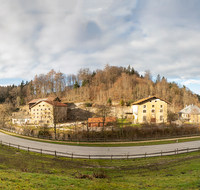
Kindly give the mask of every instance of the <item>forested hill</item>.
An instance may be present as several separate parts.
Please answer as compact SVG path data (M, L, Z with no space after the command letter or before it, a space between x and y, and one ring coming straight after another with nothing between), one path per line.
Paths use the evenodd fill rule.
M167 78L161 77L158 73L156 81L152 81L152 77L150 71L145 72L144 76L139 75L137 71L130 67L125 68L123 67L111 66L107 64L103 70L98 69L92 72L87 68L80 68L77 75L71 74L67 76L60 71L56 72L53 70L46 74L40 74L35 76L34 79L29 82L24 83L23 81L19 86L14 86L0 87L0 103L10 103L17 108L21 105L26 104L31 100L35 98L42 98L47 96L54 95L61 97L66 101L83 102L81 101L106 102L110 97L112 101L119 101L122 99L126 102L135 101L139 99L147 97L150 95L156 95L169 101L174 106L180 108L193 103L197 105L199 104L197 95L192 93L189 89L184 86L183 87L174 82L167 82Z

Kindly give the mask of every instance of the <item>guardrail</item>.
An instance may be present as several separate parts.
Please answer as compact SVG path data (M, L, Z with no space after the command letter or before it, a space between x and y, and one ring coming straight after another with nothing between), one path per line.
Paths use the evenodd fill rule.
M200 147L196 148L195 148L175 149L170 151L163 151L152 153L134 154L115 155L88 155L74 154L73 152L69 153L67 152L63 152L41 149L30 147L19 145L14 144L6 142L0 141L1 146L5 145L6 146L17 148L19 150L24 150L30 152L40 153L41 155L45 154L47 155L51 155L57 157L65 157L73 159L73 158L86 159L111 159L109 160L116 159L132 159L139 158L156 157L160 157L165 156L174 155L192 152L199 151L200 151Z

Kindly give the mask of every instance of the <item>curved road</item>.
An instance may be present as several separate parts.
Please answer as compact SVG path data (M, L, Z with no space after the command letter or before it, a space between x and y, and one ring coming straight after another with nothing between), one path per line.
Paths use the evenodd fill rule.
M194 141L188 142L178 143L159 145L138 146L118 147L95 147L77 146L65 145L49 143L34 141L16 137L5 134L0 132L0 141L18 145L23 146L41 149L55 151L67 153L72 154L76 154L88 156L89 155L98 155L98 159L99 158L103 155L111 156L112 154L113 156L120 155L126 155L145 154L161 152L170 151L174 151L175 149L179 149L196 148L200 147L200 141Z

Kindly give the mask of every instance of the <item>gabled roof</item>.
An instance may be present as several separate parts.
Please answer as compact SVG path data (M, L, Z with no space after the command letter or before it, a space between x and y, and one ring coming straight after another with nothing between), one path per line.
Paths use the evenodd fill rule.
M57 99L58 98L59 101L60 99L58 97L45 97L47 98L34 99L29 102L29 104L31 104L41 101L45 101L45 100L49 101L53 101Z
M192 105L187 106L178 113L192 114L200 114L200 108L197 106L192 104Z
M103 122L103 117L99 117L101 118L89 118L88 121L90 123L98 123ZM116 117L106 117L105 120L106 123L111 122L116 122Z
M59 102L49 101L43 101L57 107L67 107L67 105L63 103Z
M141 104L142 103L149 100L154 99L159 99L166 102L166 103L170 104L170 102L159 97L155 96L149 96L149 97L142 99L139 100L131 104L134 105Z
M38 101L29 108L32 108L38 104L42 102L45 102L56 107L67 107L67 105L60 102L54 101L40 100Z

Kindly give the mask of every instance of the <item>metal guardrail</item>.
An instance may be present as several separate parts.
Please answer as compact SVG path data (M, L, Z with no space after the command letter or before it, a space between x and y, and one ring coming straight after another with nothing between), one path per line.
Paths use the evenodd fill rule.
M55 151L43 149L36 148L19 145L6 142L0 141L0 145L3 146L3 145L16 148L19 150L25 150L25 151L38 153L42 155L44 154L49 155L51 155L57 157L65 157L73 159L73 158L86 159L111 159L109 160L116 159L134 159L139 158L158 157L167 156L171 155L175 155L192 152L199 151L200 151L200 147L196 148L195 148L175 149L170 151L162 151L153 153L135 154L114 155L84 155L65 152L60 152L55 150Z

